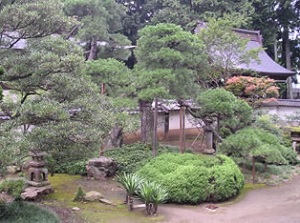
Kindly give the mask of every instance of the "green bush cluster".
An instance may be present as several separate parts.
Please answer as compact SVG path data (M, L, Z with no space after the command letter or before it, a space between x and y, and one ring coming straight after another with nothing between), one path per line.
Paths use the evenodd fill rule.
M21 197L20 196L25 186L25 180L23 179L19 179L15 180L4 180L0 185L0 192L5 192L15 198Z
M54 169L54 172L57 173L63 173L73 175L77 174L80 175L85 175L87 174L86 167L87 161L85 158L84 160L74 161L70 161L62 163L57 164Z
M159 156L152 160L136 173L148 181L160 183L169 193L168 202L188 204L197 204L204 201L219 201L228 199L238 194L243 187L244 183L244 177L237 166L232 159L223 155L219 155L215 157L211 157L203 155L183 154L171 153L167 153Z
M1 212L0 217L0 222L3 223L28 223L32 222L47 223L58 223L59 219L57 215L50 211L33 204L30 204L26 202L18 202L14 201L14 202L6 204L4 209L2 210L5 212Z
M123 172L132 173L136 171L146 164L149 161L153 158L151 147L149 144L135 143L136 144L126 145L121 148L117 148L112 150L109 150L104 152L104 156L110 157L114 159L117 163L118 165L118 171ZM157 153L160 154L173 151L172 150L172 148L159 146L158 149Z
M152 156L151 152L151 148L148 144L144 144L138 143L136 144L128 145L121 148L113 149L114 150L109 150L104 153L104 156L110 157L112 158L117 162L118 166L118 171L125 172L134 172L138 169L144 165L150 160Z
M245 163L249 158L253 156L257 158L257 161L260 161L271 164L297 164L297 153L291 148L286 147L280 143L279 138L275 135L262 129L253 127L249 127L243 129L232 135L228 137L222 142L218 148L220 152L233 158L239 163Z

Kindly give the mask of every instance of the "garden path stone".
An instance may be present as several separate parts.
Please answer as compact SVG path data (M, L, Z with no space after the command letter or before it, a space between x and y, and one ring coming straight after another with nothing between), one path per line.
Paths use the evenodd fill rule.
M80 208L78 207L73 207L72 210L75 211L80 211Z
M49 184L48 186L38 187L27 187L21 195L21 198L26 201L39 201L43 195L46 195L52 193L53 191L52 187Z
M103 196L101 193L100 193L96 191L90 191L86 193L84 197L84 200L89 201L96 201L104 197Z
M110 205L116 205L114 204L110 201L108 199L103 198L99 199L100 202Z

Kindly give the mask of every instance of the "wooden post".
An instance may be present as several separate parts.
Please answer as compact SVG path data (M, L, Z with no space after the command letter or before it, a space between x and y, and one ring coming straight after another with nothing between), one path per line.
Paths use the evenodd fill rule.
M253 155L252 160L252 182L254 185L255 181L255 171L256 173L255 168L255 158Z
M182 132L183 146L183 152L185 152L185 140L186 142L185 135L185 111L186 109L184 105L182 109L183 109L182 116L183 114L182 121Z
M153 129L152 149L153 157L156 157L157 143L157 127L158 111L158 102L157 98L153 99L155 100L154 107L154 112Z
M105 93L105 83L101 83L101 94L104 95Z
M183 128L183 110L182 108L184 107L180 106L180 135L179 133L180 137L180 152L183 153L183 136L182 132Z

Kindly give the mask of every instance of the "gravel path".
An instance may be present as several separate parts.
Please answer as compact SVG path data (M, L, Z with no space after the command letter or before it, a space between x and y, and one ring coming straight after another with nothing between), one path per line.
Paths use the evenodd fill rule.
M187 206L161 205L159 208L159 214L165 215L165 223L196 223L200 222L211 223L300 223L300 176L296 176L295 178L279 186L256 189L247 193L241 200L233 204L227 204L219 205L219 208L214 211L209 210L204 207L208 204L202 204L198 206Z

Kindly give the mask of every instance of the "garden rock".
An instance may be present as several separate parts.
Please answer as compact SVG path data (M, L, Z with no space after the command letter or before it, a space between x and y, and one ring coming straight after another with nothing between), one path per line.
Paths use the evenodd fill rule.
M27 187L23 193L21 194L21 198L26 201L39 201L43 195L46 195L52 193L53 191L52 187L48 185L49 186L39 187Z
M105 204L111 205L115 205L110 201L106 199L102 198L100 199L99 200L99 201Z
M75 211L80 211L80 208L78 207L73 207L72 210Z
M89 201L97 201L102 198L103 198L103 195L100 193L96 191L90 191L86 193L84 197L84 200Z
M20 172L20 168L17 166L7 166L7 170L8 174L15 174L19 172Z
M117 169L117 163L112 159L107 157L101 156L102 157L90 159L88 162L88 165L86 166L88 179L92 178L98 180L113 176L116 173Z

